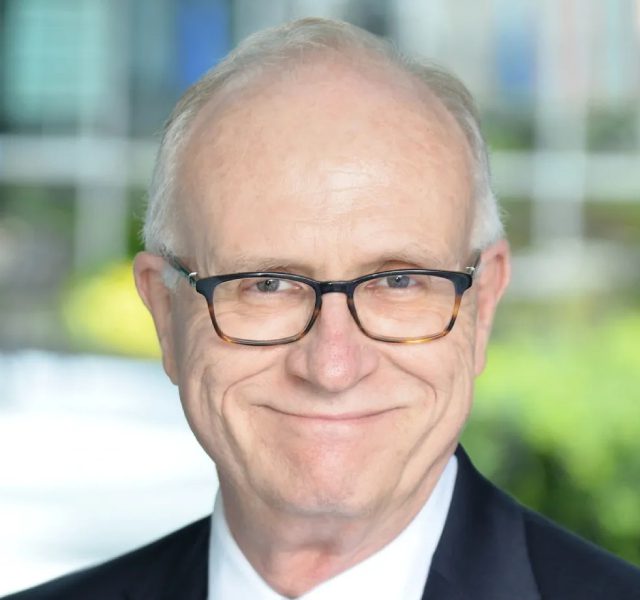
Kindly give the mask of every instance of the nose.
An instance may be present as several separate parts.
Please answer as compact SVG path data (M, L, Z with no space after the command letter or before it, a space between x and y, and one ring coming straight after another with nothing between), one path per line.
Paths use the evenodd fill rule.
M378 358L374 343L361 332L349 311L344 293L328 293L323 295L322 309L311 331L301 340L291 346L291 351L287 358L287 368L291 374L305 381L319 391L334 394L348 390L374 371L378 363Z

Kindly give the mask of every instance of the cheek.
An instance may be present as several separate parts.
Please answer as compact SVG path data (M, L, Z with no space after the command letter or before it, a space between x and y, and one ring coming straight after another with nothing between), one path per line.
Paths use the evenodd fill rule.
M443 338L428 343L422 346L407 347L407 354L395 363L407 373L431 389L432 393L437 397L442 396L449 397L462 381L468 381L473 374L474 338L470 320L459 320L453 331Z
M394 354L395 362L394 367L402 369L404 373L403 378L414 400L403 424L405 429L396 437L403 442L397 449L401 455L397 461L404 465L400 470L395 463L395 472L401 473L398 486L402 493L411 493L432 472L432 468L455 448L470 411L473 394L473 334L471 326L474 319L462 315L450 334L439 340L420 346L397 348L403 352Z
M223 344L213 329L206 305L198 295L191 294L177 306L178 316L173 321L180 324L179 329L174 329L175 349L175 360L178 370L180 397L188 421L197 438L210 454L208 439L212 437L212 425L216 423L220 412L215 400L219 389L224 388L224 376L228 361Z
M407 354L403 356L402 367L418 384L423 392L422 399L415 409L423 414L415 416L420 424L428 430L437 427L451 432L462 427L470 410L473 394L474 368L474 332L472 311L462 311L453 330L445 337L422 346L406 347ZM424 423L425 413L428 421Z
M215 464L219 474L224 473L236 480L241 479L245 468L247 452L242 452L242 443L238 439L238 432L247 429L242 425L246 420L241 405L227 402L237 369L237 361L230 361L225 353L192 349L184 357L180 383L180 397L184 412L190 427L199 443Z
M222 431L220 391L224 389L225 382L220 374L225 373L225 361L218 356L202 337L191 336L189 340L184 341L179 347L178 363L179 367L179 385L180 397L184 412L191 428L196 437L207 453L216 461L220 451L217 447L224 438Z
M466 415L469 411L473 393L473 385L475 374L474 350L475 344L475 322L473 306L463 308L452 331L442 340L446 346L443 350L443 373L446 387L443 391L451 404L456 405L464 410Z
M245 393L264 379L264 372L269 370L275 358L275 353L227 343L220 339L213 330L207 314L202 318L198 316L186 324L183 336L178 344L179 385L181 402L190 427L199 443L219 468L235 479L242 478L252 454L255 443L249 403L242 400L256 395Z

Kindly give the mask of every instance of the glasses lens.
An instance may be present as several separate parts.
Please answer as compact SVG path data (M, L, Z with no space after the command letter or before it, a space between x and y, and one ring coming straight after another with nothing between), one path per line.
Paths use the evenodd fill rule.
M241 340L260 342L276 341L296 336L304 330L312 317L315 304L315 290L307 284L285 278L263 277L247 277L221 283L215 289L213 300L213 310L218 327L225 336Z
M404 340L419 339L437 336L445 331L453 315L456 301L456 292L453 282L445 278L429 275L394 274L389 276L380 276L361 283L354 292L354 304L362 327L371 335L377 337Z

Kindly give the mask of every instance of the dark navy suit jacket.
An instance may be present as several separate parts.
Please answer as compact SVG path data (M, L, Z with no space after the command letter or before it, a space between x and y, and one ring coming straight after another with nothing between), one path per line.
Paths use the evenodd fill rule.
M640 570L568 532L519 504L491 484L477 472L460 447L457 452L459 466L452 502L443 533L435 553L422 600L640 600ZM142 548L98 566L74 573L32 589L9 596L5 600L205 600L207 591L208 549L211 520L207 517Z

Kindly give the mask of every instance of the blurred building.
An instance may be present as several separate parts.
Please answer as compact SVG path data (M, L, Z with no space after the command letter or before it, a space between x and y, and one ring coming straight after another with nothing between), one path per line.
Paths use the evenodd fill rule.
M457 2L404 0L135 0L4 0L0 4L0 303L3 346L61 343L48 309L58 284L70 275L130 254L137 244L132 214L139 217L162 122L183 90L242 38L260 28L299 16L314 15L343 18L392 39L405 51L424 56L458 73L476 95L485 118L485 128L493 148L495 183L500 196L508 202L519 201L511 226L517 246L565 251L568 268L575 270L585 255L584 241L599 234L587 215L593 205L637 203L640 197L640 17L638 0L519 0L462 0ZM600 245L590 261L609 260L610 247ZM15 330L16 317L33 325ZM529 293L526 282L516 279L516 286ZM590 284L582 269L578 274L587 288ZM630 233L620 226L623 244ZM521 226L519 213L525 213L526 227Z

